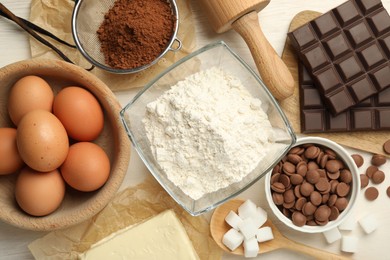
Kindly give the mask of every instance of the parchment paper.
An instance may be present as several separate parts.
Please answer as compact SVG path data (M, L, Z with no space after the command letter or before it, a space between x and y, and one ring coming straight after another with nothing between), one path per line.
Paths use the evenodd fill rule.
M126 189L118 194L101 212L91 219L75 226L66 229L54 231L39 239L34 241L28 246L31 252L36 259L77 259L78 254L88 249L91 245L112 233L127 226L139 223L167 209L173 209L185 228L191 240L196 251L201 259L221 259L222 255L222 251L216 244L210 235L209 224L207 220L202 216L194 217L189 214L179 206L151 176L147 176L144 182L136 186Z
M142 87L161 72L175 62L193 51L195 47L195 30L192 13L190 7L190 0L176 0L179 11L179 28L177 38L181 41L183 45L181 50L177 52L168 51L166 55L156 64L145 70L134 74L115 74L107 72L98 68L94 68L91 72L107 84L110 89L114 91L125 90L138 87ZM58 37L70 43L74 43L71 28L71 18L74 5L74 1L70 0L31 0L30 21L53 33ZM91 65L82 55L78 50L62 45L54 41L47 37L44 37L63 52L76 64L88 69ZM35 39L30 37L31 58L42 57L56 59L61 59L56 53Z

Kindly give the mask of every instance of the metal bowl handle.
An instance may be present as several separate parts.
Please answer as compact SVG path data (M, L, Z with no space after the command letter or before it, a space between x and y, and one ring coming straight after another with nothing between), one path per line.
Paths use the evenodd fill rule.
M176 37L169 48L169 50L175 52L179 51L182 47L182 42L177 38ZM177 43L177 47L176 48L174 47L173 46L175 42Z

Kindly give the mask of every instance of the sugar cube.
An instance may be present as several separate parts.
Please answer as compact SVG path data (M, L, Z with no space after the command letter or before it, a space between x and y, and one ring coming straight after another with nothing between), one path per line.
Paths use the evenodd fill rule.
M252 218L247 218L242 221L242 222L238 224L238 227L245 239L249 239L255 236L257 231L256 225Z
M257 210L257 207L255 203L254 203L249 199L244 202L244 203L239 206L238 211L238 215L243 219L248 218L255 215Z
M259 249L259 245L257 239L254 237L252 237L252 238L244 240L244 245L243 243L244 249L244 256L248 258L251 257L255 257L258 255Z
M377 229L379 224L376 218L373 214L369 214L359 220L359 223L360 225L363 229L366 234L370 234L371 233Z
M324 236L328 243L330 244L340 239L341 239L341 234L338 228L336 226L335 228L328 230L324 232L323 233Z
M238 225L240 223L243 221L234 211L230 211L226 217L225 216L225 221L233 228L237 230L239 230Z
M222 241L222 243L232 251L233 251L242 244L242 243L244 239L243 235L240 232L233 228L232 227L229 231L224 234Z
M341 249L343 252L354 253L357 251L358 245L358 239L357 237L349 236L343 236L342 238L342 242Z
M267 212L263 209L261 207L257 207L256 212L252 217L253 220L257 229L261 227L267 220Z
M268 241L274 239L273 233L271 228L267 226L268 227L263 227L257 230L256 236L257 240L259 243Z

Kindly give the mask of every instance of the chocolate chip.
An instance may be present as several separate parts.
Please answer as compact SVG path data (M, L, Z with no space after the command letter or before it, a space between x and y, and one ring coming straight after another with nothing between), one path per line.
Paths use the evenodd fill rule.
M389 186L386 191L388 197L390 197L390 186Z
M283 193L285 190L285 186L280 182L276 182L272 184L271 187L272 190L279 193Z
M347 206L348 204L348 200L344 197L341 197L337 198L337 199L335 203L336 208L337 207L339 211L343 211Z
M330 195L329 193L322 195L322 204L326 204L328 202Z
M336 194L331 194L329 198L327 204L329 207L334 206L338 197Z
M327 162L325 166L326 170L333 173L339 171L340 169L340 164L338 160L331 160L327 161Z
M317 158L320 153L320 148L316 146L312 145L313 146L309 146L306 150L304 154L306 158L310 159L314 159Z
M301 198L302 196L302 194L300 192L300 186L302 185L298 185L294 187L294 194L297 198Z
M328 171L327 173L327 177L332 180L337 180L340 176L340 171L335 172L333 173Z
M298 198L295 204L295 208L299 211L301 211L303 207L303 206L307 201L307 199L303 197L299 198Z
M292 215L292 220L293 224L300 227L305 225L306 221L306 217L300 212L299 211L295 211Z
M294 173L295 173L295 165L290 162L289 163L288 161L284 163L282 169L285 174L290 175Z
M364 163L364 158L359 154L353 154L351 155L357 167L360 168Z
M293 185L297 185L302 183L303 182L303 178L302 175L298 174L294 174L290 176L290 183Z
M314 217L316 221L318 221L322 222L328 220L329 217L331 213L331 211L329 207L325 205L322 205L318 207L314 214Z
M350 190L350 186L347 184L343 182L340 182L337 186L336 191L337 195L341 197L345 197L349 192Z
M378 171L378 167L373 165L369 166L366 170L366 175L369 176L367 177L371 179L374 172Z
M371 163L371 164L378 167L386 163L387 160L385 156L380 154L375 154L372 156Z
M295 202L295 198L296 200L294 193L292 189L288 189L290 190L285 191L283 195L284 199L284 202L287 203Z
M377 188L373 187L368 187L370 188L367 188L365 192L365 196L367 200L372 201L376 199L377 199L377 198L379 194L379 192Z
M279 181L280 173L276 172L278 173L274 173L271 177L271 184L272 184Z
M304 204L302 209L302 213L307 216L312 215L313 215L317 208L315 205L313 205L310 201Z
M329 181L325 178L320 178L318 182L315 185L316 188L321 192L327 191L329 189L330 191L330 185Z
M281 174L279 178L279 182L281 183L285 186L286 190L290 187L290 180L289 176L288 176L285 174Z
M314 170L309 170L306 174L306 179L309 183L314 184L315 184L319 181L320 177L320 174L317 169L312 169Z
M337 155L333 150L329 149L325 149L325 153L329 156L330 159L334 159L338 156Z
M330 182L331 188L330 192L333 194L337 193L336 192L337 184L338 186L339 182L338 180L331 180Z
M283 194L275 192L272 194L272 198L275 204L276 205L280 206L281 205L284 203L284 199Z
M317 191L313 191L310 195L310 201L313 205L318 206L322 203L322 195Z
M293 201L289 203L284 202L286 203L283 203L283 207L287 209L292 209L295 204L295 201Z
M348 184L352 182L352 173L347 169L343 169L342 171L341 169L340 176L340 181L344 182Z
M329 217L329 221L332 221L337 219L340 213L337 207L333 206L332 208L331 206L331 213Z
M311 195L310 194L314 191L314 186L311 184L307 182L303 183L302 183L300 187L300 192L303 196L307 197Z
M363 188L367 187L369 183L369 179L367 175L365 174L360 174L361 188Z
M375 184L379 184L383 182L385 178L385 175L383 171L379 170L375 172L374 172L372 176L372 182Z
M287 160L295 165L296 165L300 162L304 160L297 154L288 154L287 156Z
M386 141L383 145L383 149L385 153L390 154L390 139Z

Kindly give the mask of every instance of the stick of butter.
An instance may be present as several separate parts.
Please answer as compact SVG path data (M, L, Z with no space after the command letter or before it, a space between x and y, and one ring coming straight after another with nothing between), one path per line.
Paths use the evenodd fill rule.
M114 233L91 246L90 249L79 255L79 259L83 260L94 259L92 260L108 259L112 260L119 259L157 259L161 260L166 259L199 259L197 254L181 222L176 216L173 210L167 210L139 224L127 227Z

